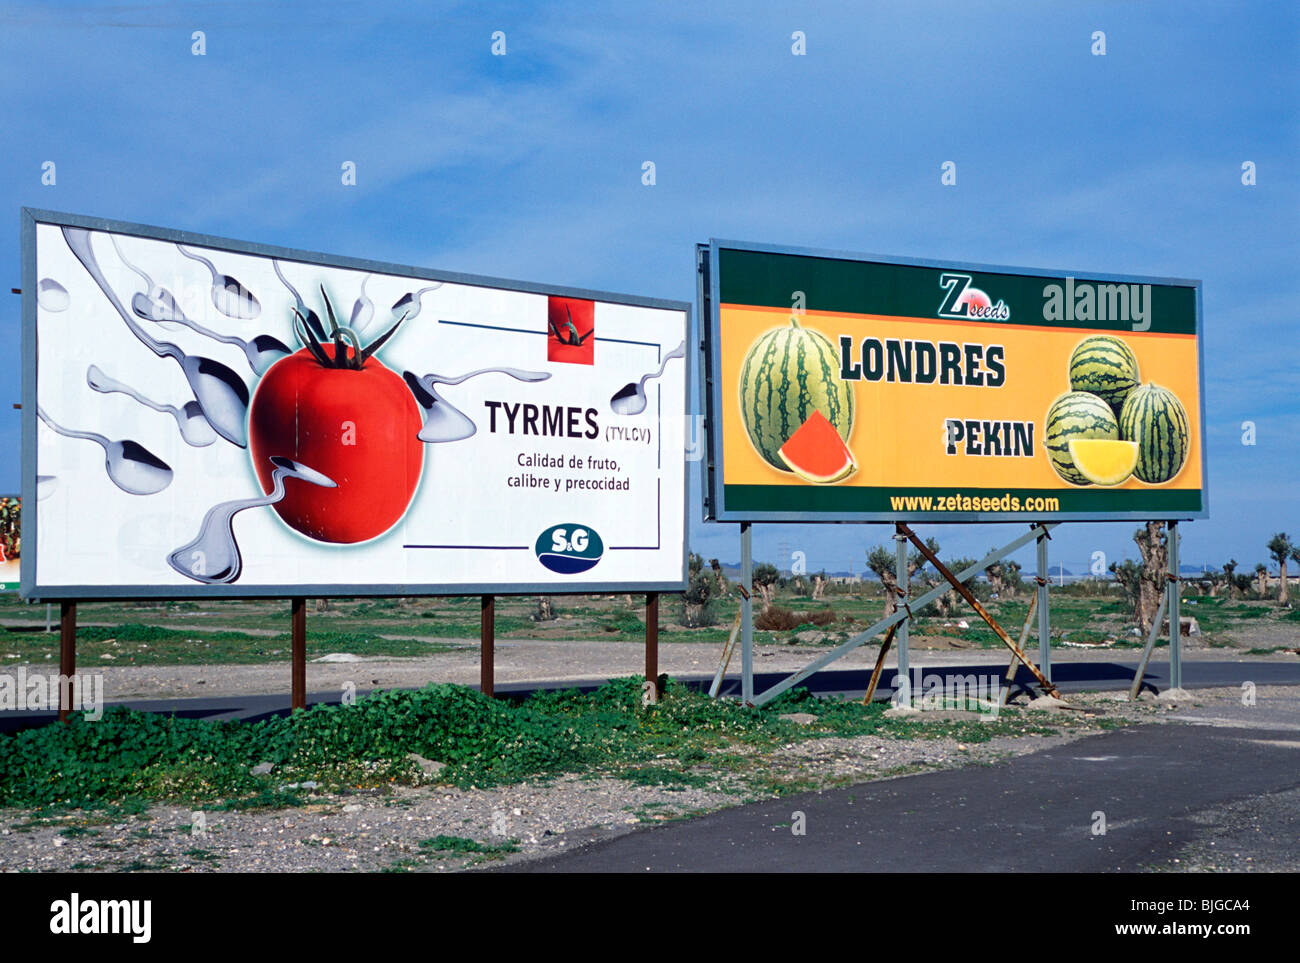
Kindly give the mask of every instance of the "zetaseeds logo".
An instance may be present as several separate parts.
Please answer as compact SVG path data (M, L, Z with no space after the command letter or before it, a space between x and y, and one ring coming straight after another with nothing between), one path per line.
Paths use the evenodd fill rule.
M958 273L945 273L940 276L939 285L947 291L938 313L938 317L966 320L984 320L1003 321L1011 319L1011 310L1001 298L995 304L986 292L972 286L972 276Z

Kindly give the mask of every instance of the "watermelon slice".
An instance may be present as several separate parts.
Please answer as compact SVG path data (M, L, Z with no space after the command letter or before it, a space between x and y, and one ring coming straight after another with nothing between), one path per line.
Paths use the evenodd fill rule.
M818 484L828 484L840 481L856 471L856 464L852 454L833 425L819 411L814 410L804 423L779 450L780 457L793 472L807 481Z

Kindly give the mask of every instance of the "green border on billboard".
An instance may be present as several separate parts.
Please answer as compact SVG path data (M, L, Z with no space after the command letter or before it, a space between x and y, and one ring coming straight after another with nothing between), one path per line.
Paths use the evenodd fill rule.
M1051 521L1182 520L1208 517L1208 480L1205 435L1201 281L1187 279L1000 266L819 250L713 239L697 247L697 291L704 349L702 362L707 451L704 469L705 519L728 522L1042 522ZM940 318L941 275L948 272L970 275L972 286L991 289L1009 303L1042 305L1044 286L1058 283L1064 292L1078 285L1151 285L1149 313L1139 330L1129 321L1090 318L1047 320L1040 315L1013 311L1010 319L979 323L1196 336L1200 409L1192 414L1200 440L1202 485L1198 490L1115 491L1074 489L882 488L768 485L727 485L723 483L720 310L722 304L790 308L792 292L804 292L806 311L913 318ZM940 500L963 507L949 510L934 507Z

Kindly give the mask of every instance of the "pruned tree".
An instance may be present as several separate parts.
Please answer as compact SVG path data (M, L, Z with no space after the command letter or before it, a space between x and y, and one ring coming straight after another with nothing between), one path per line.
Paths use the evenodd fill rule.
M773 603L777 587L780 581L780 571L770 563L761 563L753 567L752 576L753 586L758 592L763 602L763 608L767 608Z
M1235 598L1239 596L1238 579L1236 572L1239 563L1233 558L1224 563L1221 573L1216 577L1213 569L1210 570L1211 580L1211 589L1210 593L1213 598L1216 594L1218 587L1223 586L1229 599Z
M936 614L943 618L950 618L965 601L951 584L947 591L932 603ZM942 560L944 565L955 576L967 568L973 565L977 560L969 558L961 558L952 560ZM942 584L949 584L936 573L931 573L924 579L930 589ZM961 584L968 586L976 575L972 575Z
M531 617L534 622L546 622L556 620L557 616L550 596L540 595L536 599L536 605Z
M727 597L730 593L730 585L728 580L724 573L720 561L716 558L712 558L709 563L715 584L715 592L718 597Z
M1268 543L1267 548L1272 558L1279 566L1280 577L1278 601L1286 605L1288 599L1288 578L1287 563L1296 547L1291 541L1286 533L1276 533Z
M984 572L989 581L990 592L1001 600L1013 600L1023 584L1020 563L1007 559L1000 559L985 567Z
M813 584L812 599L822 601L827 583L826 576L824 570L813 576L814 586Z
M1108 570L1113 574L1132 610L1132 620L1141 628L1138 600L1139 599L1142 568L1139 564L1130 559L1126 559L1119 563L1111 563ZM1149 631L1149 627L1145 631Z
M711 624L709 609L717 584L712 571L705 571L702 557L692 552L689 557L689 580L687 588L683 595L682 625L692 628Z
M1149 632L1167 582L1168 572L1168 540L1164 522L1147 522L1143 528L1136 531L1133 536L1142 558L1142 570L1135 614L1137 623L1144 634Z
M895 572L895 553L883 546L877 545L867 554L867 565L880 580L884 589L885 601L884 615L888 616L896 612L899 596L900 584ZM907 557L907 576L910 583L925 566L925 557L914 550ZM931 538L926 541L926 546L937 555L939 548L937 541Z
M1255 569L1256 591L1260 599L1267 598L1267 584L1268 574L1266 566L1262 563L1257 563Z

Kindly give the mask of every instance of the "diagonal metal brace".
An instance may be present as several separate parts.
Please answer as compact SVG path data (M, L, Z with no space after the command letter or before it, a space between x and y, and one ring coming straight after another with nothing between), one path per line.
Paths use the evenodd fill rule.
M897 610L891 615L885 616L862 632L831 650L755 697L753 701L753 706L761 706L872 639L890 627L909 617L907 611ZM1040 537L1040 527L1035 527L1004 546L994 550L958 574L958 578L966 579L978 574L987 566ZM949 591L947 584L936 587L909 601L919 610ZM1060 523L1048 523L1041 526L1042 531L1049 529Z
M974 609L993 630L1019 661L1029 669L1045 692L1053 697L1060 698L1059 692L1034 663L1025 654L1023 650L1013 641L973 594L938 558L916 535L907 525L899 523L897 527L917 548L928 561Z

